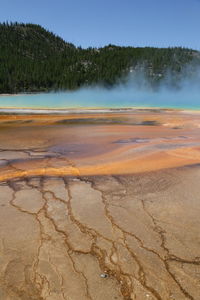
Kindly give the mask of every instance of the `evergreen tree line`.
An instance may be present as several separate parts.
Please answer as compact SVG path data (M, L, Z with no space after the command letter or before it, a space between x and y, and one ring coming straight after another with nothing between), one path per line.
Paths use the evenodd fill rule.
M74 89L84 86L99 84L110 87L124 80L128 74L142 70L152 86L158 86L161 81L170 72L175 85L181 77L186 65L192 62L193 65L200 64L200 59L199 52L194 50L179 47L171 48L135 47L122 47L113 45L109 45L101 48L91 48L83 49L65 41L59 37L38 25L18 23L0 23L0 93L38 92L43 91Z

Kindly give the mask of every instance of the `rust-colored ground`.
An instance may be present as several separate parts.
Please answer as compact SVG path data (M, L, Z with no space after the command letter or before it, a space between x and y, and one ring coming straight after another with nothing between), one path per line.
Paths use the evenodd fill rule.
M200 234L200 195L199 183L200 179L200 122L198 113L168 111L136 110L136 111L121 113L68 115L64 116L0 116L0 299L4 300L70 300L91 299L97 300L132 299L171 300L200 299L200 261L199 256Z
M124 113L90 114L82 114L49 116L45 115L35 116L30 115L26 116L1 116L0 121L1 130L0 133L0 159L2 159L2 166L0 170L0 180L5 180L17 177L44 175L54 176L65 175L94 175L117 174L130 174L180 166L198 163L200 159L199 150L200 145L199 134L200 130L199 126L199 114L182 112L166 111L139 110L137 111Z

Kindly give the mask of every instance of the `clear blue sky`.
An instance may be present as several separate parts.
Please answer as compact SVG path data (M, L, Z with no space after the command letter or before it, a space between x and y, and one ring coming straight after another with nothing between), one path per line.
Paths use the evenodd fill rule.
M181 46L188 47L200 50L200 0L0 0L0 22L7 21L13 21L37 23L54 32L66 40L73 43L77 46L81 45L83 47L93 46L98 47L111 43L119 45L144 46L156 46L160 47L177 46Z

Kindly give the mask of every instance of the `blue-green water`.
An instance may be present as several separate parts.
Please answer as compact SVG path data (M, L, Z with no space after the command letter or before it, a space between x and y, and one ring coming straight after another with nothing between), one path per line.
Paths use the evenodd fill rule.
M0 108L9 108L13 107L18 108L44 108L53 109L82 108L115 108L138 107L153 107L172 108L195 109L200 109L200 89L190 89L190 88L178 90L169 90L163 89L157 92L149 91L135 90L131 88L122 87L109 90L100 88L82 89L72 92L41 93L39 94L22 94L15 96L0 96Z

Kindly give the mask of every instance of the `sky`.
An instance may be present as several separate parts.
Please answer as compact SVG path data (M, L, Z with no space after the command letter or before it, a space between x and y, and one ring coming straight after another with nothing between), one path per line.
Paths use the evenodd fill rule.
M0 22L7 21L15 21L27 23L35 23L40 25L62 37L65 40L83 48L91 47L102 47L110 43L123 46L147 46L164 47L181 46L200 50L200 37L199 33L200 25L200 0L0 0Z

